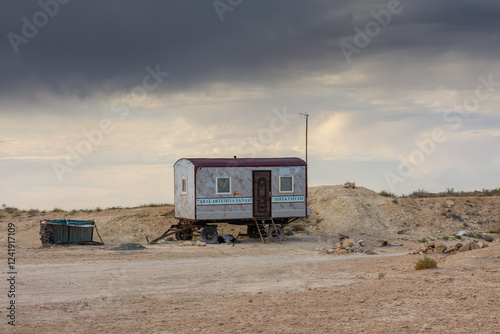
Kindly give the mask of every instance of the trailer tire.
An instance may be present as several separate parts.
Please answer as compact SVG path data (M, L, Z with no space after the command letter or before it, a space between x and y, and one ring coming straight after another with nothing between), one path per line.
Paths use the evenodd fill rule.
M208 244L216 244L218 241L218 235L217 228L214 226L207 226L202 229L202 230L200 234L200 240Z
M247 225L247 233L250 239L251 238L260 238L260 235L258 230L256 226L252 225Z
M193 231L190 229L187 230L178 232L175 233L175 239L180 241L181 240L192 240L193 236Z
M278 225L272 226L274 225L270 225L269 228L268 233L268 237L271 241L275 242L279 240L279 241L283 241L285 238L285 234L284 230L282 226ZM275 231L275 226L276 228L276 230Z

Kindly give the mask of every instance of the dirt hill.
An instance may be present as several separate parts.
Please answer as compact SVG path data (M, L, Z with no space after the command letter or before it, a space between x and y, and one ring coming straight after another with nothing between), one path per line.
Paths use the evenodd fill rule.
M500 197L496 196L488 197L452 197L430 198L394 198L381 196L371 190L362 187L350 188L344 188L340 186L321 186L309 188L309 205L311 209L311 216L306 222L310 230L323 235L332 235L336 236L338 232L352 236L369 239L377 238L382 239L395 238L406 239L417 239L425 237L453 236L460 231L464 230L469 233L480 234L498 229L500 222Z
M371 190L361 187L350 189L339 186L321 186L309 188L309 205L311 209L311 216L294 224L302 227L306 232L324 237L337 238L339 232L354 237L367 240L385 240L406 239L415 241L424 237L431 238L454 235L458 232L464 230L470 233L483 234L493 230L498 230L500 225L500 196L486 197L411 198L390 198L381 196ZM160 206L123 209L113 209L86 211L57 212L17 211L9 213L0 211L0 244L7 245L7 223L14 222L16 226L16 244L23 246L40 246L39 221L45 219L95 219L101 236L106 243L146 242L146 236L153 238L159 236L172 224L176 222L173 212L173 206ZM223 234L229 233L234 235L246 229L237 226L222 224L219 232Z

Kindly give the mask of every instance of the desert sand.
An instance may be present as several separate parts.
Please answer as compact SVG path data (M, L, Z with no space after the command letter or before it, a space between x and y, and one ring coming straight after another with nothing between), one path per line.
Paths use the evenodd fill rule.
M6 307L1 307L1 332L26 333L343 333L500 333L500 242L491 242L486 248L451 254L427 254L438 262L436 268L416 271L415 264L424 255L409 255L421 245L417 240L434 238L448 244L457 242L452 236L461 230L480 235L490 235L498 240L499 234L492 233L500 220L499 197L418 199L404 198L396 200L380 196L365 188L345 189L338 186L325 186L310 189L311 217L288 227L295 233L280 244L244 238L236 245L181 246L181 241L147 245L145 237L158 237L175 221L172 206L108 210L7 215L0 219L0 244L7 253L7 224L12 221L16 226L16 327L8 326ZM95 219L105 246L68 245L40 249L39 220L64 217L75 219ZM355 240L362 239L375 254L355 253L344 255L327 254L317 250L333 247L338 240L338 233L347 234ZM143 250L119 251L110 249L123 242L137 242L147 247ZM219 228L220 233L237 234L241 227L223 224ZM403 246L376 247L378 239ZM6 306L8 286L5 282L0 302ZM484 240L465 236L462 240ZM2 270L6 277L7 263Z

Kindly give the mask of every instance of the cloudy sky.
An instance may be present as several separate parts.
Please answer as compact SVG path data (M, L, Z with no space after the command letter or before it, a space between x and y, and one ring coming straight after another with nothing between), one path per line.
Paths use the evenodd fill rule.
M309 185L341 184L349 180L377 191L386 190L401 194L421 188L431 191L480 189L500 187L500 143L500 2L494 0L350 1L303 0L129 1L42 0L38 1L3 1L0 5L0 170L0 203L23 208L64 209L138 205L173 201L173 164L181 157L256 157L305 156L305 120L299 113L309 113Z

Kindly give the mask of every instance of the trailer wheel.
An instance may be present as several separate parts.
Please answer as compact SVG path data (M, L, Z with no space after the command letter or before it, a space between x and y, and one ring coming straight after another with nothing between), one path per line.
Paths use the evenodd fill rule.
M193 236L193 231L190 229L182 231L179 232L176 232L175 235L176 240L192 240Z
M218 235L217 228L214 226L207 226L202 229L202 230L200 234L200 240L208 244L214 244L218 242Z
M285 239L285 234L284 230L282 226L278 225L275 226L275 228L273 225L269 226L268 235L269 239L274 242L279 240L282 241ZM276 226L276 231L275 229Z
M260 238L260 236L256 226L252 225L248 225L247 228L247 233L250 238Z

